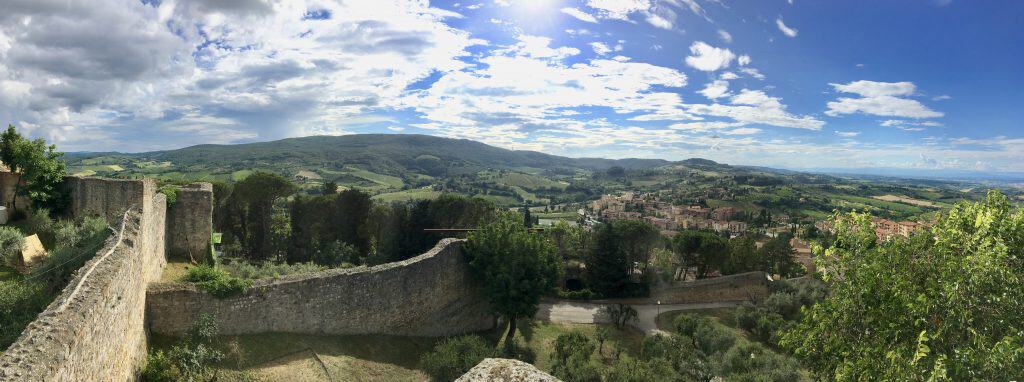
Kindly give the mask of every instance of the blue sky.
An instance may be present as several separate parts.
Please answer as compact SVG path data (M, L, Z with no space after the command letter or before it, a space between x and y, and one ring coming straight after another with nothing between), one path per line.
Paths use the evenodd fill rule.
M238 143L298 136L367 133L415 133L477 140L503 147L572 156L684 158L703 157L728 163L797 168L835 167L1024 172L1024 73L1023 3L1015 1L821 1L605 0L357 1L172 0L18 1L9 3L0 19L0 118L71 151L145 151L208 143Z

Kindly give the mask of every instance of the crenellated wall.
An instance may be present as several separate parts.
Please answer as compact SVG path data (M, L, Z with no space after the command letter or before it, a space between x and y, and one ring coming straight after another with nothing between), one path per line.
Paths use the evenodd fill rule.
M273 280L258 280L250 290L241 295L224 299L218 299L188 283L167 283L150 285L147 298L148 329L154 334L179 335L187 330L191 322L201 314L213 314L223 335L281 332L316 334L382 334L424 336L444 336L488 329L494 325L494 317L488 313L488 305L471 278L467 264L460 251L462 240L446 239L425 254L403 261L366 268L337 269Z
M73 215L89 214L104 215L116 230L99 252L78 271L65 289L0 357L0 381L117 381L134 380L146 357L145 306L145 289L151 280L158 279L166 262L164 254L166 207L165 196L154 193L155 185L151 180L121 180L69 178L68 185L73 200L72 211Z

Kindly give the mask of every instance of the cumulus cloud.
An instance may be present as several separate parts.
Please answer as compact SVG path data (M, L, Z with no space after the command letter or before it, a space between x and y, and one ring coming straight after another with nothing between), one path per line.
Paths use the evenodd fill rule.
M703 95L709 99L713 100L724 97L729 95L728 90L728 82L723 80L715 80L715 81L708 83L705 88L699 91Z
M373 117L378 109L396 107L395 102L408 86L434 73L457 70L468 65L459 58L468 55L466 48L483 42L447 25L444 20L462 16L415 1L379 1L371 7L333 3L198 0L186 2L166 1L156 4L122 0L79 2L43 0L7 3L0 15L0 85L7 94L18 94L14 102L0 95L0 117L26 128L31 134L56 140L64 150L147 150L202 143L221 143L321 133L347 132L354 123L382 123L387 117Z
M633 22L630 18L633 14L639 15L652 26L664 29L673 29L677 16L676 9L685 9L707 20L711 21L702 7L694 0L587 0L587 6L597 11L597 18L619 20Z
M738 57L737 62L740 66L746 66L751 63L752 59L749 55L742 55Z
M727 43L731 43L733 40L732 36L729 32L719 28L718 33L719 37L723 42Z
M577 8L569 7L561 8L561 12L571 16L579 20L591 23L598 23L597 19L592 15L581 10Z
M784 24L783 19L780 17L776 19L776 25L781 32L785 35L791 38L796 37L798 33L798 30L793 28L788 27Z
M613 50L610 48L605 44L601 42L591 42L590 45L594 52L599 55L605 55Z
M728 49L714 47L698 40L690 46L691 55L685 58L685 63L690 66L698 70L712 72L729 67L731 63L737 56Z
M845 84L830 84L836 91L860 95L860 98L841 97L834 101L828 102L826 114L832 116L859 113L882 116L913 118L918 119L943 117L943 113L931 109L916 100L905 98L914 94L916 87L912 82L881 82L861 80Z

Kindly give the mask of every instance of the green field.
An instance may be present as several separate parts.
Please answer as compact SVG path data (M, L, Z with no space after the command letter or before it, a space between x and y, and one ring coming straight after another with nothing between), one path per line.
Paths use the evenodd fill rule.
M402 191L389 193L379 194L372 197L373 200L386 203L395 202L401 202L417 200L435 199L441 195L439 191L434 191L428 188L421 188L417 189L405 190Z

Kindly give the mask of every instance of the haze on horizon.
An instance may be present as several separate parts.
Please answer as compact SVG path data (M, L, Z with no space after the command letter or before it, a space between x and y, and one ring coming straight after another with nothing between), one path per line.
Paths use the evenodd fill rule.
M726 163L793 168L882 168L1024 172L1024 125L1022 59L1024 55L1024 3L1012 1L975 2L943 0L908 2L866 1L811 2L807 1L601 0L355 1L344 4L331 1L195 0L101 0L88 2L7 0L0 15L0 122L14 124L34 137L44 137L66 151L149 151L209 143L242 143L300 136L372 133L411 133L471 139L505 148L533 150L574 157L706 158Z

